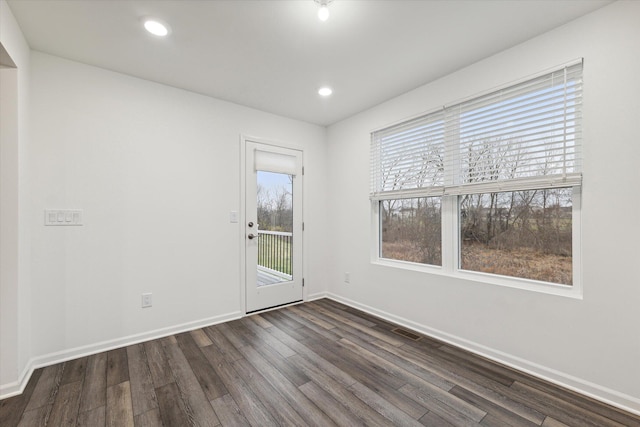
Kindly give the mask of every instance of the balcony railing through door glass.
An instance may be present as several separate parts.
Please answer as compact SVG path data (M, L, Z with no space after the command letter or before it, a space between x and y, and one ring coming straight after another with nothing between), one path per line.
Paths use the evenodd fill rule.
M292 280L292 232L285 232L259 230L258 251L258 286L273 284Z

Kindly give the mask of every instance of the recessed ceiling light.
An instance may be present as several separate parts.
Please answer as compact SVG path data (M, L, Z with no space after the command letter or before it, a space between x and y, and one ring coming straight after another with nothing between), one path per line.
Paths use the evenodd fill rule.
M323 22L328 20L330 15L330 12L328 6L332 1L333 0L315 0L315 2L319 5L318 14L318 19Z
M323 87L318 90L318 94L324 97L330 96L332 93L333 92L331 88L327 87Z
M327 21L330 15L330 12L327 6L325 5L324 5L320 7L318 11L318 16L319 20L324 21L322 22Z
M146 18L143 20L144 24L144 28L150 33L156 36L163 37L168 35L170 31L169 26L159 20L152 18Z

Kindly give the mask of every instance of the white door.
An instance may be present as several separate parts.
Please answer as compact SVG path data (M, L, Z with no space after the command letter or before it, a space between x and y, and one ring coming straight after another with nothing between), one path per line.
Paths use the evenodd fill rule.
M246 140L245 145L245 239L245 261L246 313L251 312L302 300L302 151Z

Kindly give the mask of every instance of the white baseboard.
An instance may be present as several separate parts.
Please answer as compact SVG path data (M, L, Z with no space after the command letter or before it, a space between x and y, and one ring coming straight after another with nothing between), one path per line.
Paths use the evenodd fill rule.
M34 369L31 364L32 360L30 360L24 368L17 380L12 382L0 385L0 400L18 395L22 393L33 373Z
M52 353L31 358L24 369L18 380L10 383L0 385L0 400L17 395L21 394L24 390L35 369L48 366L91 355L139 343L201 328L241 318L245 315L239 311L226 314L168 327L133 335Z
M585 380L500 351L412 321L374 308L340 296L332 293L326 293L326 297L391 322L420 333L440 340L536 377L577 392L634 414L640 415L640 399Z
M322 292L320 292L308 295L307 296L305 300L305 302L312 301L320 299L325 298L328 296L328 293L324 291Z
M307 296L306 301L328 298L426 335L432 337L550 382L635 414L640 415L640 399L520 358L406 319L328 292L322 292ZM17 381L0 385L0 400L21 394L26 386L35 369L98 353L176 334L241 318L245 315L239 311L222 315L116 339L40 356L30 359Z
M171 335L244 317L244 313L234 312L228 314L160 329L116 339L48 354L31 358L23 370L17 381L0 385L0 400L21 394L24 390L35 369L98 353ZM326 291L307 295L305 301L311 301L327 297Z

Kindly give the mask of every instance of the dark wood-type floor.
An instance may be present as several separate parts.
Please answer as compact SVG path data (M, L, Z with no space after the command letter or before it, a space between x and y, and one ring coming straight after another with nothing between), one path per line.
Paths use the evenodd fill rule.
M463 426L472 425L495 426L640 426L640 418L526 375L427 337L421 337L416 341L393 332L395 325L329 300L325 299L261 314L40 369L35 372L23 394L0 402L0 425L5 427L17 425L142 426L274 426L279 425L314 426L389 426Z

